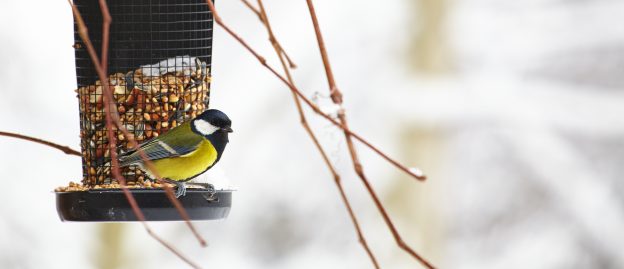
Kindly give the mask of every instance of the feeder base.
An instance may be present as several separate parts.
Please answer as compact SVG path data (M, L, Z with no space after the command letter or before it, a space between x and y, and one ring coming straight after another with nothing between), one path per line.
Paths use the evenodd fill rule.
M62 221L93 222L119 222L138 221L122 190L118 189L100 189L86 191L56 192L56 205L59 216ZM232 197L232 191L217 191L211 198L209 190L188 189L186 195L178 199L189 216L190 220L213 220L226 218L230 212ZM180 214L166 196L165 191L161 189L130 189L147 221L182 221Z

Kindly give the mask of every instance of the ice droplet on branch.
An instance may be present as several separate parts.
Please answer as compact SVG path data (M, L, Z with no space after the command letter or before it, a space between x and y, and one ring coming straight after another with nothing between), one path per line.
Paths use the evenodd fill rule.
M422 170L416 167L410 167L408 170L415 175L419 177L425 176L424 175L424 174Z

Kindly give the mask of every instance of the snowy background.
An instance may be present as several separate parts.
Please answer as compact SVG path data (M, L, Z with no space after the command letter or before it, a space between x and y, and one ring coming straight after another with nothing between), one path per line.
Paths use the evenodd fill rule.
M518 1L466 0L338 1L316 0L317 10L339 86L344 93L352 128L409 166L420 166L429 176L427 183L419 183L401 174L362 146L360 150L367 173L407 242L441 268L624 268L624 200L620 194L624 189L624 91L624 28L620 23L624 2L615 0L538 0ZM233 119L234 134L216 173L226 175L237 189L232 210L227 220L195 223L211 245L202 250L183 223L154 223L152 228L205 268L373 268L360 244L329 173L299 123L291 96L285 87L218 27L215 34L211 107L222 109ZM81 178L80 159L36 144L0 137L0 179L4 189L0 202L0 268L186 268L182 262L146 234L139 224L92 224L60 222L56 213L53 188ZM79 144L71 10L65 1L0 1L0 129L48 139L77 149ZM337 165L369 243L383 268L418 268L418 264L396 246L359 180L353 174L340 132L320 119L311 120ZM276 34L299 67L294 74L299 86L311 97L316 92L326 93L327 87L305 1L266 0ZM277 61L257 18L238 1L218 1L221 16L277 67Z

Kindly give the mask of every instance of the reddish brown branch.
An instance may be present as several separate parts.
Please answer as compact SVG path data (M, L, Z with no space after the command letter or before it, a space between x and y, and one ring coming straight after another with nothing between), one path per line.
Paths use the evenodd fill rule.
M71 147L61 145L54 143L41 139L24 135L20 134L0 131L0 136L6 136L25 140L41 144L55 148L62 151L66 154L71 155L82 156L80 152L70 148Z
M181 252L158 236L150 229L148 228L146 223L143 223L144 226L148 233L149 234L173 253L181 253ZM178 255L178 257L191 266L191 267L199 269L201 268L200 266L196 264L185 256L181 255Z
M269 24L268 18L264 9L264 7L261 1L257 1L260 8L259 13L260 11L260 19L267 29L269 33L269 39L272 44L277 51L278 51L278 55L282 61L282 55L286 60L290 68L293 69L297 67L295 63L294 63L286 52L283 47L278 41L273 32L272 29ZM288 81L292 82L292 78ZM288 71L286 73L290 74ZM250 8L253 8L250 6L249 4ZM245 1L247 0L242 0Z
M390 230L398 246L417 260L424 266L427 268L436 268L432 264L419 254L413 250L410 246L405 243L392 221L365 174L357 153L352 141L352 137L349 133L345 132L345 136L347 143L350 155L351 156L355 172L358 176L371 196L377 208L386 224ZM345 127L347 125L346 114L342 113L338 116Z
M284 56L290 68L293 69L297 67L295 63L291 59L289 56L275 37L270 26L267 25L268 21L266 17L266 13L263 13L262 10L263 8L261 3L258 3L260 8L254 7L249 1L245 0L241 0L259 19L269 32L269 40L274 47L278 50L278 55L280 58Z
M163 184L165 190L165 194L172 203L193 234L199 242L202 247L206 247L207 243L192 224L186 211L175 196L172 188L164 182L149 159L148 159L143 150L138 148L138 144L134 138L120 122L118 113L115 110L113 117L114 117L114 121L118 128L133 146L147 166L150 171L155 175L158 181ZM110 27L111 17L105 0L99 0L103 18L103 37L102 39L105 45L102 46L102 69L106 75L107 72L109 31ZM112 101L112 95L109 87L108 94ZM116 107L113 102L113 107Z
M207 243L201 236L192 224L187 213L175 196L171 187L164 182L150 161L141 149L138 149L138 144L134 138L121 123L114 103L111 103L113 108L114 113L108 115L112 116L113 121L117 127L122 133L125 138L130 142L148 167L157 178L158 182L163 184L164 189L167 196L181 216L189 228L200 243L201 247L206 247ZM99 0L103 19L102 57L100 63L101 68L105 77L107 81L106 68L108 60L107 56L110 24L112 20L105 0ZM109 86L105 86L104 89L109 89L103 92L112 100L112 94ZM93 53L89 52L92 59L96 59L97 57L93 48ZM86 26L82 23L86 32L87 31ZM117 166L113 166L113 169L118 169ZM90 40L87 49L91 43ZM87 34L85 38L89 38ZM114 164L117 160L115 158ZM112 149L115 145L114 143Z
M107 117L110 116L113 122L122 133L126 139L128 139L148 167L157 178L158 182L162 183L166 194L169 199L175 207L194 235L203 247L207 245L205 241L190 222L188 215L180 203L175 197L173 193L173 189L166 184L159 175L151 162L142 150L138 148L138 144L134 138L121 123L113 101L111 90L107 83L106 71L104 68L107 58L102 61L98 60L94 49L88 36L86 27L80 17L79 25L79 29L83 27L85 35L80 35L85 43L89 52L91 58L96 66L96 70L104 88L104 92L105 98L110 98L110 103L105 101L105 106L109 104L113 104L112 109L113 113L107 112ZM108 31L111 20L105 1L101 1L100 4L102 8L103 18L103 40L108 40L109 33ZM102 55L107 55L104 51L107 51L108 43L103 43L103 52ZM117 162L117 158L113 158L113 170L118 169L118 166L114 164ZM116 155L115 143L110 143L111 149ZM85 36L87 38L88 42L84 40ZM109 131L113 130L108 126ZM125 177L122 182L125 183ZM101 65L97 65L98 61ZM104 78L100 76L104 74Z
M374 255L370 249L362 232L356 216L353 211L349 201L343 188L341 182L341 177L337 172L317 138L308 123L299 98L295 93L292 93L300 119L300 122L312 140L333 177L339 191L341 198L347 209L350 217L355 228L359 240L372 262L375 268L380 268L378 263ZM264 6L262 0L257 0L259 8L259 10L255 10L253 6L245 0L242 0L247 6L259 15L259 18L266 28L272 45L286 75L289 82L293 85L295 84L288 67L286 63L286 55L282 53L283 49L274 34Z
M261 13L258 8L254 7L249 1L245 0L240 0L253 12L254 12L256 16L260 19L263 24L265 24L265 22Z
M426 176L415 173L408 168L386 154L359 135L353 132L347 127L343 125L329 115L325 113L299 90L298 88L293 85L285 78L277 72L274 68L267 64L266 59L249 46L250 45L226 25L223 22L219 15L215 11L214 5L211 0L206 0L207 3L213 14L215 22L219 25L230 35L235 39L249 52L266 68L279 79L307 105L316 113L344 131L348 133L368 147L374 151L384 159L386 160L402 171L418 180L425 180Z
M109 40L110 24L112 20L108 7L105 0L99 0L100 9L102 14L103 19L102 43L101 52L102 68L106 74L108 71L108 48Z
M112 90L109 86L106 71L102 62L108 61L105 59L99 60L97 55L89 37L87 28L79 12L70 0L68 0L77 23L79 35L85 44L91 59L102 84L104 96L104 104L106 119L107 134L109 141L110 151L112 163L112 173L116 180L120 183L122 191L131 205L134 213L143 224L149 234L180 258L195 268L201 268L193 263L180 252L155 234L151 230L145 222L145 218L132 194L126 187L126 180L121 174L119 168L116 149L115 137L113 133L113 125L114 123L117 127L130 142L139 153L149 167L153 167L142 151L138 148L138 144L120 122L112 94ZM163 184L167 195L178 210L200 242L201 246L206 246L205 240L198 234L190 222L186 213L178 201L173 194L173 190L167 184ZM103 35L108 36L107 28L111 21L111 17L104 14L109 12L105 3L100 2L102 9L106 9L103 14ZM107 43L102 43L103 51L107 51ZM158 178L159 182L163 182L159 176Z
M284 57L285 57L289 64L289 66L292 70L293 69L297 68L297 65L293 62L289 56L281 46L280 47L280 48Z
M335 120L330 116L324 113L305 96L293 85L282 76L273 68L267 64L265 58L263 57L250 47L245 41L226 25L223 22L217 13L211 0L206 0L207 3L212 12L216 22L229 34L234 38L253 55L258 59L260 63L264 66L290 88L290 90L296 94L309 106L317 113L343 130L348 137L352 137L360 141L397 167L417 179L424 180L426 177L409 170L408 168L395 161L358 135L349 130L348 126ZM400 237L395 236L398 245L420 261L421 263L429 268L434 268L433 266L421 257L407 245L404 242ZM394 232L393 235L398 235L394 226L387 215L382 213L386 221ZM334 83L334 87L331 87L334 98L341 97L340 93L335 93L337 90ZM371 194L375 199L377 197L373 191ZM355 165L361 171L361 165ZM363 181L368 182L365 177L362 177ZM367 187L370 191L371 189L369 183ZM343 115L342 110L338 115ZM376 203L379 209L380 203ZM380 202L377 198L376 202Z
M399 247L407 252L424 266L428 268L434 268L434 266L420 255L413 250L410 246L405 243L379 199L367 178L364 172L363 168L352 140L352 134L345 131L344 133L355 171L365 186L367 190L372 197L376 206L382 215L396 242ZM328 82L332 99L335 104L341 105L343 100L342 95L337 86L335 81L325 46L312 0L306 0L308 5L310 14L313 24L323 62L326 72ZM347 129L348 124L345 112L341 110L338 115L341 124Z
M321 52L322 61L323 61L329 86L331 97L335 104L342 105L343 101L341 92L337 88L334 77L326 50L324 41L322 36L320 32L320 28L318 26L318 21L314 11L314 8L310 0L306 0L309 8L318 43L319 48Z

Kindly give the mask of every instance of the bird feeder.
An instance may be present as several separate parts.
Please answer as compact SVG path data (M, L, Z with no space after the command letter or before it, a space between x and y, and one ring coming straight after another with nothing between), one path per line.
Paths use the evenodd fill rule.
M114 104L119 114L119 120L137 144L158 136L200 114L207 109L209 102L213 23L212 14L203 0L107 0L112 19L108 54L108 81L113 93ZM79 107L83 178L81 184L70 183L68 187L57 189L57 208L60 218L65 221L136 221L137 219L119 185L112 175L112 163L107 132L102 83L96 72L86 46L78 33L78 27L74 23L75 55ZM119 168L130 190L147 220L181 220L180 214L166 196L162 186L136 167ZM180 196L179 200L192 220L204 220L226 218L231 205L231 191L202 188L189 188L185 196ZM102 15L98 1L86 0L73 0L82 16L89 31L89 36L97 52L102 49ZM135 144L116 127L112 127L118 154L131 149Z

